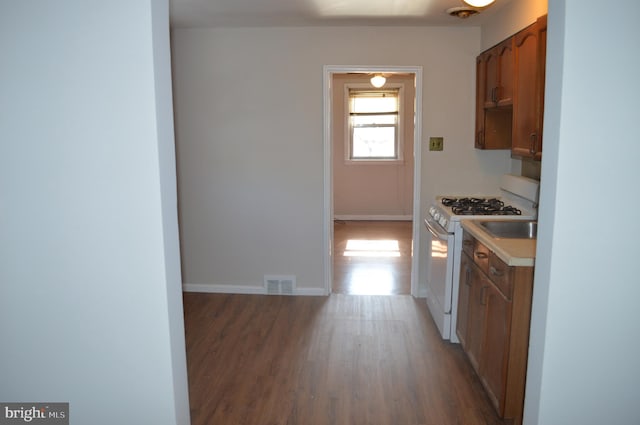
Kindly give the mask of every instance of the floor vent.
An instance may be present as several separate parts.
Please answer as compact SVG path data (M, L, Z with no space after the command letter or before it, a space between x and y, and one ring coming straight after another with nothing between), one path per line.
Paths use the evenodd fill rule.
M293 295L295 291L296 281L296 277L292 275L290 276L282 276L264 275L264 283L267 294L272 295Z

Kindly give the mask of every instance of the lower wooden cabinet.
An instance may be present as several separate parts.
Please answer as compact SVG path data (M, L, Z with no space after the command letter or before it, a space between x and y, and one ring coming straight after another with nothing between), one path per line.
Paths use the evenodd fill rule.
M486 312L485 324L482 345L482 360L480 369L483 383L493 403L498 409L499 414L504 418L504 413L506 393L506 374L508 367L509 341L511 325L511 302L494 286L490 284L486 285L484 301Z
M457 334L462 346L481 381L500 417L513 420L515 424L520 424L522 420L529 334L533 276L533 267L509 267L484 245L465 234L465 241L473 240L473 250L465 249L462 256L458 304Z

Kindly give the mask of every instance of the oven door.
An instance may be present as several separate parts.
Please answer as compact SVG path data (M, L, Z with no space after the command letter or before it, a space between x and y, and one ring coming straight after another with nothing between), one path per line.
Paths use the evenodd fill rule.
M444 340L445 339L451 339L451 314L453 283L453 271L454 234L448 232L437 223L429 219L425 219L425 225L431 235L431 250L428 258L427 271L427 304L431 314Z

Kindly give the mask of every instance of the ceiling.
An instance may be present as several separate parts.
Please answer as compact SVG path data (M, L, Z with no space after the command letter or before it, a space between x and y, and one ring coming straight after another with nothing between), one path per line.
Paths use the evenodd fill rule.
M494 4L477 14L465 19L450 16L446 11L450 8L466 6L462 0L170 0L171 27L266 27L325 26L479 26L505 4L515 0L496 0Z

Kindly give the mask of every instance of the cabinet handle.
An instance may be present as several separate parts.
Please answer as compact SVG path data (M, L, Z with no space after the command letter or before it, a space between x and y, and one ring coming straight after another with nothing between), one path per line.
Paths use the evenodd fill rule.
M495 266L490 266L489 270L492 275L500 277L504 275L504 270L499 270L494 267Z
M486 292L486 288L487 290L488 286L484 286L481 288L480 299L481 305L486 305L487 303L486 296L485 298Z
M465 269L465 283L467 286L471 286L470 278L471 270L471 269L468 265Z
M497 102L497 87L493 87L492 90L491 98L494 103Z
M536 147L537 135L535 132L530 134L530 148L529 150L531 155L535 154L536 150Z
M486 253L482 252L476 252L475 254L476 258L481 259L485 259L489 256Z

